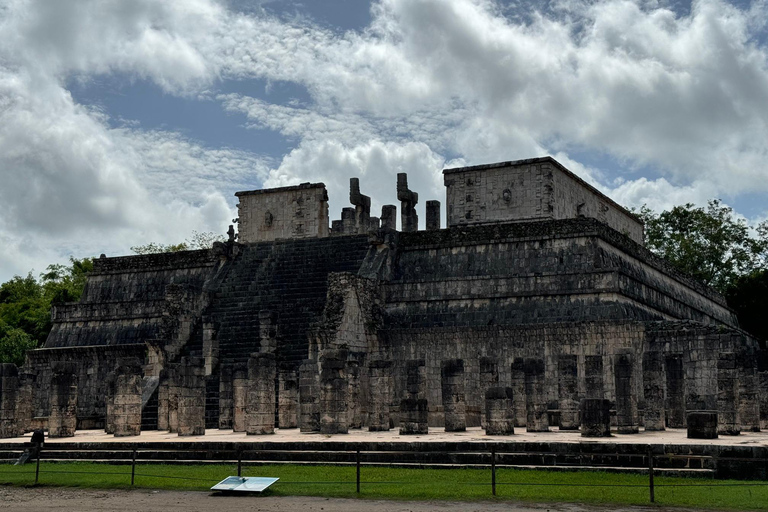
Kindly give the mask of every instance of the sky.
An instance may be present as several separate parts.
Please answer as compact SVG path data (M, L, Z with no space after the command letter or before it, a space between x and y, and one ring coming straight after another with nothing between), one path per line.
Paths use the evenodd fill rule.
M331 220L348 204L349 177L360 177L361 191L372 197L372 215L384 204L396 204L396 173L408 172L410 188L419 193L421 218L426 200L445 198L441 172L444 168L550 155L621 204L631 208L646 205L658 211L689 202L699 205L718 197L752 224L768 218L768 38L768 0L696 0L691 3L660 0L370 0L131 0L0 0L0 282L81 257L130 255L130 247L150 243L178 243L198 232L224 233L237 215L235 191L322 181L329 189Z

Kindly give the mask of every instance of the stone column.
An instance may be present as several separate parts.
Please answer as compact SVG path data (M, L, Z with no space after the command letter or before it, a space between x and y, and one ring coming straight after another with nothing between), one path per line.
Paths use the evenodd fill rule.
M381 229L389 229L396 230L396 223L397 207L394 205L382 205L381 222Z
M34 398L33 391L36 378L36 374L25 372L19 373L19 391L17 396L16 413L17 436L22 435L30 429L33 416L34 404Z
M610 436L610 401L604 399L586 398L581 400L580 407L581 429L581 435L584 437L605 437Z
M465 394L464 371L464 361L460 359L443 360L441 367L441 385L442 397L445 419L445 432L451 432L466 431L466 411Z
M547 399L545 385L545 364L543 359L526 358L524 362L526 404L527 411L526 430L529 432L544 432L549 431L549 427L547 407Z
M673 428L685 428L685 375L683 369L683 360L681 354L671 354L666 356L666 414L668 427Z
M431 200L426 202L426 230L439 230L441 227L441 206L440 201L435 200Z
M232 424L233 432L246 432L246 427L245 419L246 413L246 407L248 384L248 368L247 363L234 363L232 377L233 404L232 413Z
M69 370L62 371L54 371L51 381L50 397L51 409L48 425L50 438L72 437L75 435L77 419L76 416L78 387L76 375Z
M204 360L199 357L182 357L179 368L180 384L177 391L178 403L177 411L178 419L178 436L205 435L205 404L206 388Z
M514 434L514 409L513 392L512 388L498 387L492 387L487 390L485 394L485 409L486 435L510 435Z
M620 352L614 356L614 367L616 402L617 430L619 434L634 434L638 433L638 412L637 399L634 389L634 382L633 359L632 354L628 352Z
M717 412L712 410L705 411L701 410L697 411L687 411L687 437L695 439L713 439L717 438L718 423Z
M524 358L515 358L511 366L511 386L515 397L514 404L515 412L514 410L515 427L525 427L527 420L527 403L529 399L526 393L525 380Z
M232 366L228 364L220 366L219 393L219 429L233 429L233 377Z
M585 379L586 398L604 399L603 355L587 355L585 358L585 365L584 369Z
M349 429L357 429L362 428L362 410L360 388L360 365L357 360L351 359L347 361L346 371L347 387L348 385L347 396L347 424Z
M158 396L158 430L161 431L170 430L169 422L170 380L170 375L171 371L168 367L171 365L167 365L159 371ZM109 404L109 399L107 399L107 403ZM113 383L110 385L114 387ZM107 415L109 417L109 410ZM112 374L112 380L114 377Z
M320 426L319 384L318 366L316 361L310 360L305 360L301 365L299 371L300 378L299 383L299 397L300 411L299 424L301 432L320 432Z
M368 427L370 431L390 431L390 405L392 398L392 365L391 361L385 360L373 360L369 364L370 410Z
M324 434L348 434L348 413L347 409L348 391L348 385L346 379L346 368L348 352L344 350L338 350L326 349L321 356L320 389L320 432Z
M664 385L664 372L663 355L661 351L655 350L650 350L643 353L643 390L645 403L644 414L644 427L646 431L665 431Z
M768 429L768 371L760 371L758 375L759 392L760 404L759 403L760 411L761 429Z
M356 234L356 218L355 220L356 213L354 208L348 207L342 208L342 217L341 221L343 234L348 235Z
M421 359L416 360L406 360L406 398L411 398L420 399L425 398L426 372L425 360Z
M428 434L428 404L426 399L407 398L400 401L400 435L407 435Z
M737 355L737 365L739 370L738 409L741 429L745 431L757 432L760 431L759 391L758 387L757 364L756 355L745 351L740 351Z
M283 429L298 428L298 391L299 386L297 370L291 366L283 365L280 370L278 376L278 428Z
M480 369L479 378L479 383L481 396L484 400L486 391L493 387L498 387L499 383L498 365L496 359L488 357L479 357L479 364ZM481 426L484 430L486 427L486 415L484 412L481 416Z
M260 352L265 353L274 353L277 346L277 313L270 310L259 310L259 328Z
M124 362L117 368L115 376L115 388L113 412L114 416L114 433L115 437L134 436L139 435L141 431L142 382L142 370L139 360Z
M169 433L179 433L179 405L181 393L181 389L183 386L182 373L178 364L174 364L169 366L167 390L168 397L167 408L167 420Z
M248 362L248 379L245 415L245 428L248 435L274 434L275 425L275 398L276 361L274 353L252 353Z
M407 173L398 173L397 178L397 197L401 202L401 231L405 232L418 231L418 216L415 207L418 202L418 194L408 189Z
M734 352L720 352L718 360L718 424L717 433L723 435L740 435L740 423L738 420L738 373L736 369L736 358Z
M20 435L17 423L17 406L19 395L19 386L18 369L14 364L10 363L0 364L0 438L10 438Z
M105 384L105 434L114 435L115 431L115 406L116 384L116 370L110 372L107 376Z
M360 234L367 233L370 227L370 213L371 201L370 197L361 193L358 178L350 178L350 195L349 193L350 203L356 207L355 208L356 232Z
M558 389L560 416L560 430L577 430L579 427L579 406L578 383L578 357L575 355L564 355L558 356Z

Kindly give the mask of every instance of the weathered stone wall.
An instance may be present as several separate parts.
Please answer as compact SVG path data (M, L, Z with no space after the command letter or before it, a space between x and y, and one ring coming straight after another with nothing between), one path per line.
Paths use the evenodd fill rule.
M238 229L240 243L249 243L282 239L291 239L321 237L329 237L328 198L324 183L306 184L272 189L239 192L235 193L239 200L238 208L239 222Z
M452 226L546 219L565 219L581 217L595 218L639 243L643 244L643 225L639 219L569 171L551 157L533 159L444 170L444 180L447 190L448 227Z

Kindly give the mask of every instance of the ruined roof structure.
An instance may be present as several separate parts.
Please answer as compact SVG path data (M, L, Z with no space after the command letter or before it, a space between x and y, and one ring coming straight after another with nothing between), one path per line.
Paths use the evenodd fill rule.
M420 198L402 173L397 180L401 230L396 230L397 206L385 204L379 217L371 216L371 202L357 178L351 178L350 203L339 219L329 223L327 191L322 183L238 193L239 238L206 250L96 259L80 302L54 307L52 332L43 348L30 352L22 369L4 368L2 435L16 435L32 426L46 425L52 435L70 436L75 428L103 428L118 435L134 435L142 428L168 430L184 435L204 433L205 428L229 428L254 434L298 427L307 432L343 433L354 427L383 431L400 424L402 434L424 432L432 425L454 430L487 424L494 410L490 400L509 400L508 421L529 430L575 429L587 421L589 400L607 401L612 424L625 433L685 426L690 415L715 413L720 433L759 429L765 412L765 372L758 372L759 346L740 327L722 296L679 272L643 247L643 225L639 219L549 157L445 170L447 227L443 228L440 201L426 200L426 229L421 229L415 208Z

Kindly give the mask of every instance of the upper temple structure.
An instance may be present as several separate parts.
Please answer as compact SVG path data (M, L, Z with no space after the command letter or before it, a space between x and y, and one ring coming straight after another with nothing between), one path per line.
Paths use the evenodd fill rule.
M532 431L581 428L585 436L611 429L623 433L710 424L721 435L765 428L768 414L768 371L758 364L764 355L756 341L743 331L721 295L677 271L643 247L643 224L639 219L549 157L444 170L445 212L438 200L427 199L425 221L417 218L418 193L410 189L405 173L392 183L401 205L385 205L377 218L362 181L350 179L349 205L336 220L329 220L327 188L320 183L238 193L238 235L207 250L96 259L80 302L54 306L52 330L43 348L29 352L24 367L1 367L0 437L16 436L34 427L47 427L51 436L68 436L82 428L101 428L116 435L134 435L151 428L193 436L213 427L264 435L286 427L335 435L356 428L426 434L431 426L453 431L481 425L488 434L511 434L516 426Z

